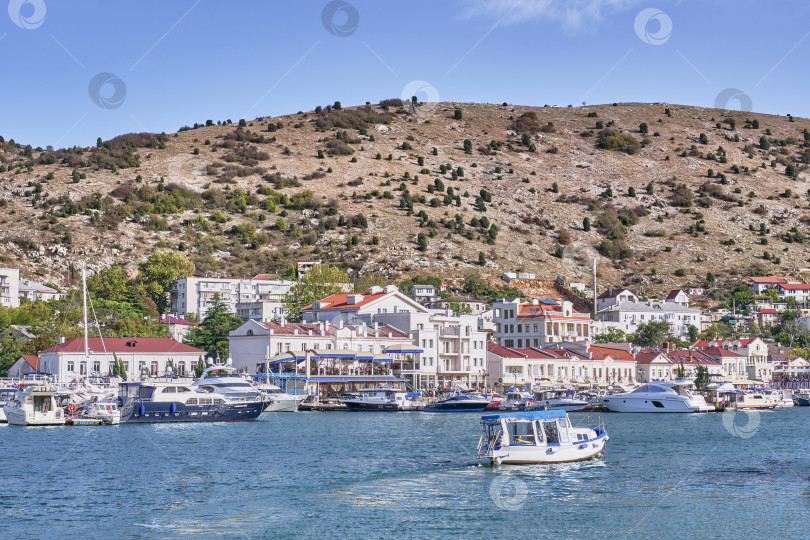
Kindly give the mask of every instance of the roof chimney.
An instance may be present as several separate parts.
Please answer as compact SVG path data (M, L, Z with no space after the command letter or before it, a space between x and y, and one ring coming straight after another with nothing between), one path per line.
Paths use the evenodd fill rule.
M338 324L338 328L341 329L344 327L344 321L341 319Z
M65 342L66 338L67 337L63 334L60 334L59 339L59 344L63 344Z

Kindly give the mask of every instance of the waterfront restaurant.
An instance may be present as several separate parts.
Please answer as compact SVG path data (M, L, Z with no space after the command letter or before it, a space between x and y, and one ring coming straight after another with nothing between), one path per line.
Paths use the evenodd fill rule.
M290 394L304 393L316 396L320 399L334 398L342 394L369 388L387 387L402 389L412 380L398 376L394 369L394 356L390 354L376 354L369 352L344 349L311 349L304 351L289 351L281 353L257 365L257 371L269 378L270 382Z

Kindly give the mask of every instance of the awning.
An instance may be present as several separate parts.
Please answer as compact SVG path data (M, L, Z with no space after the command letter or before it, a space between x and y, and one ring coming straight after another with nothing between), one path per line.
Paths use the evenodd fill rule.
M314 351L318 357L325 358L350 358L354 359L358 354L363 354L363 352L361 351L342 349L343 350L335 349L315 349Z
M412 344L397 344L386 348L386 353L399 353L404 354L408 353L413 354L420 354L424 352L424 350Z
M306 360L307 356L306 351L290 351L278 354L272 357L269 362L271 364L276 364L284 362L290 362L297 361ZM310 359L318 359L319 355L311 354L309 356Z
M411 379L403 378L399 378L392 376L375 376L370 375L366 376L314 376L309 378L310 381L327 383L334 382L409 382Z

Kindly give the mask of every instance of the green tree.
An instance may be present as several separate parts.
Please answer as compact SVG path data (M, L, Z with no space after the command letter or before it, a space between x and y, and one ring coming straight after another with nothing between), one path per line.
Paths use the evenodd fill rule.
M457 120L462 120L463 114L462 115L462 111L460 108L456 108L455 110L454 108L454 119Z
M213 299L213 305L202 322L191 330L187 337L187 342L191 345L206 351L209 356L214 357L218 355L221 360L227 359L229 354L229 344L228 340L229 332L237 328L243 324L242 320L229 312L227 305L223 302L219 294L214 294Z
M688 324L687 326L688 338L691 343L693 343L699 339L700 333L698 328L694 325Z
M314 301L319 300L331 295L344 292L344 287L349 281L346 272L335 266L319 265L314 266L301 277L297 283L293 285L285 297L284 302L288 312L288 316L291 321L301 321L301 316L300 310Z
M427 250L428 244L426 235L422 232L420 232L417 236L417 245L419 250L423 252Z
M480 266L484 266L486 263L486 259L485 255L483 251L479 251L478 258L478 263Z
M202 354L194 367L194 373L196 378L197 378L201 377L205 369L205 364L203 358Z
M647 134L648 132L648 124L643 122L643 123L640 124L639 129L639 130L641 134Z
M87 280L87 284L88 292L94 300L101 299L117 302L124 301L127 296L127 286L128 276L124 266L111 266L102 269Z
M155 252L145 261L139 264L139 274L137 280L138 286L142 294L152 300L160 313L164 313L168 310L169 304L167 293L174 280L190 276L194 270L193 264L183 255L169 252Z
M591 222L590 218L586 216L583 220L583 230L588 233L591 229Z
M468 154L472 154L473 146L472 141L469 139L465 139L463 143L464 152Z
M676 378L681 379L685 378L685 369L682 359L676 369L675 375L676 373Z
M611 327L604 333L596 335L593 338L595 343L621 343L626 341L626 335L624 331L620 329Z
M663 321L651 321L649 322L640 324L632 338L632 342L637 345L644 347L657 347L662 345L666 340L669 334L669 326L667 322Z
M707 387L710 381L708 367L700 365L696 369L696 373L695 384L698 389L702 389Z

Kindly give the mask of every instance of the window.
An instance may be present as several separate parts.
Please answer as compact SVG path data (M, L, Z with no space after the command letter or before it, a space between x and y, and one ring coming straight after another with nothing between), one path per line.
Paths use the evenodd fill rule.
M79 374L82 375L86 375L87 373L87 363L83 361L84 362L80 362L80 370Z
M93 372L100 373L101 369L101 362L97 360L93 362Z
M152 361L151 364L151 370L150 370L152 375L157 375L158 373L158 362L156 361Z
M186 362L178 362L177 367L177 374L181 376L184 376L186 372L185 363Z

